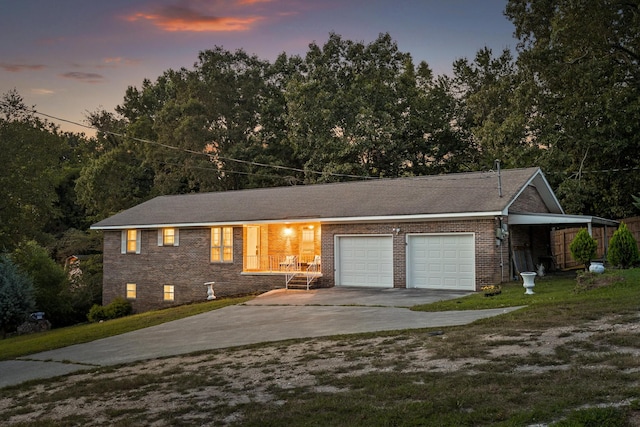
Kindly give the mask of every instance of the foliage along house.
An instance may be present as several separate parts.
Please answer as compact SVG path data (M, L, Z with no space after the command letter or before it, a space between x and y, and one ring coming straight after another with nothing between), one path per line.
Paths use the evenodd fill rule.
M611 221L591 217L565 215L546 179L538 167L490 172L481 172L231 191L158 197L94 224L91 228L104 231L104 264L103 303L107 304L117 296L129 298L137 311L202 300L207 298L206 282L213 282L217 296L245 294L289 286L301 282L303 287L357 286L387 288L418 288L474 291L485 285L511 280L519 271L534 269L534 263L549 257L549 233L551 226L585 224L616 225Z

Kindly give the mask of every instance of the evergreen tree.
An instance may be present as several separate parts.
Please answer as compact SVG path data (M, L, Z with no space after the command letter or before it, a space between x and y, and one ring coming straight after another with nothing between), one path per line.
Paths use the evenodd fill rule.
M12 260L6 255L0 255L0 331L4 339L7 333L14 331L22 322L26 320L29 313L35 309L35 301L33 284L30 278L25 274L20 272Z
M623 221L612 237L609 243L608 254L608 260L612 265L621 267L622 268L628 268L632 266L640 260L640 256L637 243L633 235L624 222Z
M595 257L597 249L597 241L589 234L587 230L583 228L578 233L570 245L570 250L574 260L584 265L587 270L591 260Z

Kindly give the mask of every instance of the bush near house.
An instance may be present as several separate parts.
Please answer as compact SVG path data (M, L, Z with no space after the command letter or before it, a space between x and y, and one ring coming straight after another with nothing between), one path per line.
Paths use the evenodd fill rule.
M588 233L587 229L584 228L579 231L569 247L573 258L576 262L584 264L586 269L588 269L591 260L596 256L597 246L597 241Z
M129 301L121 297L118 297L109 304L105 306L97 305L98 304L93 305L88 315L88 320L91 322L98 322L100 321L114 319L126 316L132 314L132 306Z
M624 222L622 222L619 227L613 235L610 241L608 251L608 260L612 265L620 267L624 269L629 268L640 261L640 256L637 243L633 235Z
M69 293L69 282L64 269L51 258L48 250L35 241L31 240L19 244L11 256L17 267L32 280L35 292L35 308L46 313L47 318L55 327L66 326L72 323L68 320L71 316L73 310Z
M12 332L26 319L28 314L35 308L35 302L33 282L29 276L21 272L11 258L6 255L0 255L0 337L6 338L7 333Z

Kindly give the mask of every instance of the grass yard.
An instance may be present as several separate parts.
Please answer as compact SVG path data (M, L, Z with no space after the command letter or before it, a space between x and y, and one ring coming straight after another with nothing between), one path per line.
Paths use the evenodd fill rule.
M8 360L35 353L92 341L156 325L231 305L242 303L253 297L243 297L241 298L228 298L180 306L172 308L147 312L133 315L100 323L91 323L52 330L42 333L12 337L0 341L0 360Z
M291 341L204 352L106 368L0 389L0 417L6 425L22 426L97 425L133 426L144 425L167 426L194 425L267 426L640 426L640 269L615 272L579 283L571 276L537 279L534 296L525 296L523 287L517 284L504 285L499 296L485 297L481 292L465 298L414 308L418 310L455 310L528 305L522 310L457 327L377 333Z

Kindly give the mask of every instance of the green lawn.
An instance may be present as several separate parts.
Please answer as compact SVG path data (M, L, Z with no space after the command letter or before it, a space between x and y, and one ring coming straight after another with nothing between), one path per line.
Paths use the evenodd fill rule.
M577 284L575 273L536 279L535 295L525 295L520 283L503 285L501 294L487 297L480 293L453 300L413 308L424 311L476 309L521 306L525 308L462 326L433 329L419 329L293 340L202 352L193 355L96 369L90 375L66 376L0 389L0 418L18 426L67 425L133 425L344 426L595 426L622 427L640 425L640 269L622 271L612 271ZM86 327L86 341L104 336L90 336L108 323L70 328L69 336ZM207 311L240 299L193 305ZM143 322L134 316L119 320L123 332L126 324ZM20 345L19 338L9 339L0 351ZM186 310L188 306L146 314L152 316Z
M243 297L241 298L228 298L192 304L137 314L100 323L90 323L52 330L42 333L12 337L0 341L0 360L7 360L35 353L92 341L156 325L247 301L254 297Z

